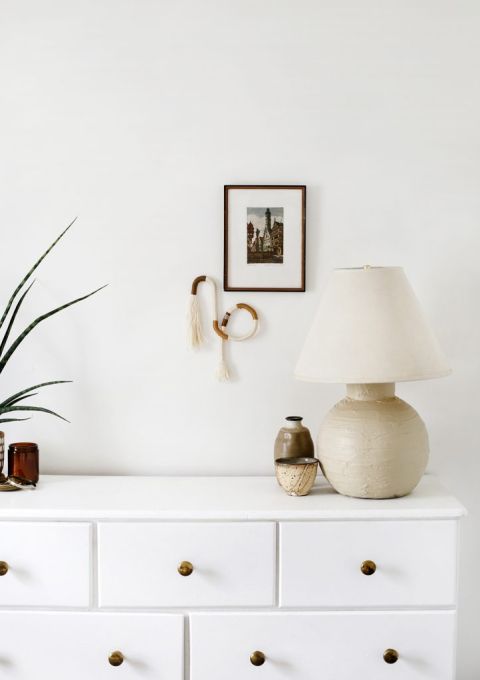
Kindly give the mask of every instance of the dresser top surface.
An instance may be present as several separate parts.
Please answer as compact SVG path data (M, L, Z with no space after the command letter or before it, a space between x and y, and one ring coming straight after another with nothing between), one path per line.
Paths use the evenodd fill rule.
M24 491L0 493L0 519L31 519L86 520L93 519L202 520L291 520L430 519L457 518L466 513L462 504L444 488L434 475L426 475L412 494L403 498L384 500L355 499L339 495L325 482L318 481L310 495L305 497L289 497L278 485L274 477L178 477L104 476L41 476L39 486L33 491Z

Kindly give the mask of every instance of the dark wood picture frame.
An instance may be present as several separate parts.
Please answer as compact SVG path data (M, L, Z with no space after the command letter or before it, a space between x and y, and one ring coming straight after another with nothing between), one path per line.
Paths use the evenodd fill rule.
M231 291L273 292L305 292L306 288L305 284L306 278L306 185L224 185L224 291ZM298 287L251 287L233 286L229 285L228 271L229 239L229 190L253 190L292 190L301 191L301 207L302 211L301 220L301 285Z

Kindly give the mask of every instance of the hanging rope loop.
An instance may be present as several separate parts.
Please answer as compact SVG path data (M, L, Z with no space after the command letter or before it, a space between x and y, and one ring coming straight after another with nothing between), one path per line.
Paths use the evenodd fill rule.
M191 290L188 325L189 333L189 342L192 347L199 347L203 342L203 336L200 319L200 314L197 297L198 287L203 282L210 284L213 319L212 323L214 331L221 340L221 355L219 367L217 373L219 380L229 380L229 374L226 363L223 343L229 340L237 342L244 341L254 336L258 330L259 322L258 315L255 309L247 303L240 302L230 308L226 311L220 324L218 320L217 305L216 284L213 278L205 275L202 275L195 278L192 283ZM231 333L227 332L227 326L232 315L237 310L245 310L251 315L253 323L251 328L247 333L238 336Z
M246 303L238 303L226 311L221 324L219 335L222 333L222 338L234 341L244 341L254 336L258 329L258 316L256 310ZM249 312L252 318L253 322L252 328L246 333L240 336L236 336L231 333L226 333L226 328L231 316L238 309L243 309Z

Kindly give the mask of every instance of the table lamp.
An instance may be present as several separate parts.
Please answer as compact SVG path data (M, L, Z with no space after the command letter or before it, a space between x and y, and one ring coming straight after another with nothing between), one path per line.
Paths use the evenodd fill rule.
M295 378L305 381L346 384L347 396L333 407L324 420L319 434L317 455L326 478L339 493L355 497L380 499L404 496L411 492L418 483L426 467L429 451L427 430L418 413L408 404L395 396L395 382L419 380L441 377L450 373L450 369L415 295L401 267L365 267L334 270L322 296L316 316L306 339L295 369Z

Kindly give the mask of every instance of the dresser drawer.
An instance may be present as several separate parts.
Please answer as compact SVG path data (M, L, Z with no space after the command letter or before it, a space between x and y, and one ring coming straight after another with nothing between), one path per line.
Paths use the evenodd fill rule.
M98 526L99 588L99 602L101 607L127 606L153 607L218 606L266 606L274 604L275 580L275 523L103 523ZM182 576L178 570L180 562L189 562L193 568L191 575Z
M90 603L90 540L91 529L89 524L75 523L50 523L0 522L0 561L4 563L4 575L0 577L0 606L59 606L88 607Z
M378 680L454 680L454 642L455 614L451 611L435 612L368 612L232 614L195 614L191 616L191 680L244 680L258 678L265 680L318 680L322 678L330 680L351 680L355 678ZM251 664L250 655L257 650L265 654L265 663L260 667ZM385 662L384 654L387 649L397 650L399 656L394 666Z
M183 680L183 617L179 615L157 614L137 614L8 612L0 614L0 664L2 680L62 680L111 679L117 676L126 680ZM121 666L115 667L110 664L109 658L113 651L120 651L124 658Z
M438 521L306 522L282 523L280 527L280 605L284 607L308 606L325 607L365 607L454 605L456 596L456 565L457 523L453 521ZM373 562L374 573L364 574L361 566L368 561ZM368 572L369 564L362 568Z

